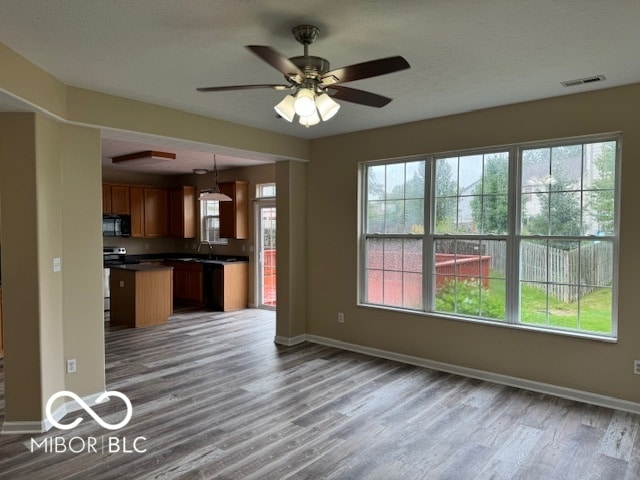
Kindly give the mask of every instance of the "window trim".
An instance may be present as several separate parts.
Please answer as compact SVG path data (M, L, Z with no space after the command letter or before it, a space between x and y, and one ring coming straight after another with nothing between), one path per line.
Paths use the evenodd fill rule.
M356 306L361 307L446 319L500 327L614 343L618 342L618 320L621 171L623 158L621 154L623 137L621 131L518 143L501 146L494 146L396 158L362 161L358 163L358 216L357 297ZM615 221L613 234L605 236L587 235L570 236L570 239L586 241L598 239L611 241L613 250L612 267L611 330L608 334L522 323L519 318L520 274L519 263L521 242L533 236L522 236L520 199L522 194L521 175L523 152L528 149L605 142L616 141L616 153L614 193L614 215ZM510 209L507 235L452 235L448 238L461 238L504 239L507 243L506 273L505 320L500 320L434 311L435 303L435 294L432 268L433 262L428 252L433 252L434 242L439 238L447 238L447 234L436 234L434 226L435 216L432 212L434 208L434 184L436 159L441 158L479 154L487 155L496 152L508 152L510 165L515 171L509 173L508 203ZM411 162L423 159L425 163L424 234L370 234L366 232L368 188L367 169L372 166ZM366 241L371 238L394 238L411 239L422 238L423 244L422 272L423 284L423 304L421 309L417 309L365 302L367 282ZM542 238L559 238L556 236L546 236Z

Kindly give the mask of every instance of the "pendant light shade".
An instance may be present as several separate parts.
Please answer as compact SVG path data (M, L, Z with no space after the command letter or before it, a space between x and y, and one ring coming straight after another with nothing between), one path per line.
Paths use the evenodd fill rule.
M199 197L199 200L204 200L227 201L232 201L231 197L227 196L226 194L222 193L218 184L218 176L216 160L215 153L214 155L214 169L213 167L214 180L213 187L208 190L202 190Z
M274 107L275 110L281 117L289 122L292 122L295 116L296 112L294 107L295 99L293 95L287 95L281 102Z

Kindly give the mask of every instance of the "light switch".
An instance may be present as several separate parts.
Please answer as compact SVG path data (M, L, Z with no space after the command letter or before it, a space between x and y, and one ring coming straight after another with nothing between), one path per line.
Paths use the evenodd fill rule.
M119 285L122 289L124 287L125 283L122 279L119 283Z
M60 272L61 270L61 258L59 257L57 257L53 259L53 271L56 272Z

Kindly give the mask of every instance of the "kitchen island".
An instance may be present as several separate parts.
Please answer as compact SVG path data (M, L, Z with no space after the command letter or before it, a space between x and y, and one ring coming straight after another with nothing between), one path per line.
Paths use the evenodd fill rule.
M141 264L129 264L112 267L110 277L111 304L110 321L115 324L120 324L132 327L141 327L166 323L169 316L172 312L173 284L173 270L171 266Z

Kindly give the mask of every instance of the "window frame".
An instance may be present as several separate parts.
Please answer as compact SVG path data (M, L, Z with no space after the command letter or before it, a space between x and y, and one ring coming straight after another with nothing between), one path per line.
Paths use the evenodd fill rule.
M228 239L220 237L220 216L219 201L213 200L200 200L200 243L208 243L212 245L228 245ZM213 240L209 239L209 230L206 226L209 218L218 219L218 238L214 238ZM214 202L218 203L218 215L207 215L207 202Z
M618 342L618 328L620 197L622 154L622 135L620 131L600 134L580 136L471 149L400 158L365 161L359 163L358 190L360 194L358 232L358 268L357 305L362 307L397 311L405 313L476 323L591 339L607 342ZM548 235L544 237L524 235L521 229L521 215L523 152L535 148L550 148L561 146L582 145L615 141L614 213L614 224L613 233L609 235L587 235L581 230L580 235L558 236ZM578 241L603 240L611 242L612 248L611 315L611 331L604 333L523 322L520 318L520 250L522 242L531 238L571 240ZM438 234L435 230L435 176L436 160L456 156L465 156L477 154L486 155L498 152L508 152L509 171L508 176L508 228L505 235L483 234L479 235L461 234ZM505 319L501 320L435 311L434 249L436 241L441 238L457 239L461 237L470 240L505 240L507 248L505 282ZM424 233L388 234L367 232L368 211L367 207L368 193L368 168L374 166L413 162L418 160L425 161L424 212ZM422 308L410 309L406 307L367 302L367 241L373 238L422 238ZM580 193L594 191L581 184ZM585 203L581 203L581 215L585 213Z

